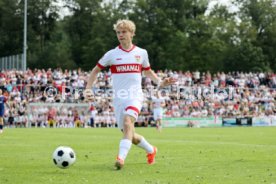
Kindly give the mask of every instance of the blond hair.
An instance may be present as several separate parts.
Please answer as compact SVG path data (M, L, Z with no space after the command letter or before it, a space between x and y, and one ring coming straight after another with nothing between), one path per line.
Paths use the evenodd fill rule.
M121 19L117 20L116 24L113 25L113 28L116 32L118 28L122 28L126 29L134 34L135 34L136 28L136 27L133 21L125 19Z

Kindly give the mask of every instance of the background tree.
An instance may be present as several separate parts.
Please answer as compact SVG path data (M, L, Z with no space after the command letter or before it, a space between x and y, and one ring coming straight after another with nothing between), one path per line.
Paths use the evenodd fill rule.
M23 44L23 25L22 10L17 0L0 0L0 53L0 57L17 54L22 52Z
M59 17L58 12L58 8L54 4L58 0L29 0L28 3L28 29L27 27L28 33L28 67L36 67L41 68L54 67L53 65L57 59L55 56L56 50L54 50L51 42L55 33L57 27L57 21ZM24 5L24 1L21 1L22 10Z
M250 64L249 68L258 68L263 71L268 71L272 69L275 71L275 67L276 49L275 45L276 41L275 35L276 37L276 5L275 1L271 0L259 0L243 1L237 0L236 3L241 5L239 16L242 22L244 22L247 24L246 29L242 29L245 27L240 27L242 39L244 41L248 43L242 45L244 46L247 45L251 47L247 49L249 50L254 46L258 51L261 56L257 57L257 58L261 57L262 59L258 61L251 61L254 63L261 62L257 65L259 66L251 65ZM248 56L250 58L254 59L254 57ZM255 52L251 54L256 54ZM247 36L242 35L243 34Z
M137 30L134 43L148 50L153 69L194 70L217 72L222 71L276 71L276 3L272 0L236 0L231 1L238 9L231 12L228 7L223 5L217 5L210 10L209 5L209 0L125 0L118 1L114 0L63 0L65 7L72 13L64 18L59 17L59 9L57 5L57 0L28 0L28 67L35 68L46 68L50 67L75 68L80 67L89 71L98 61L106 51L118 46L117 39L113 29L113 25L117 19L127 18L136 22ZM23 0L0 0L0 56L22 53L23 27Z

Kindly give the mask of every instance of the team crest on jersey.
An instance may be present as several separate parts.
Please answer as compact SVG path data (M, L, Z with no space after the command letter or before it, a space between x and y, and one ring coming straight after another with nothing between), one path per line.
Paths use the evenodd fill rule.
M135 58L137 62L140 62L141 56L137 55L135 55Z

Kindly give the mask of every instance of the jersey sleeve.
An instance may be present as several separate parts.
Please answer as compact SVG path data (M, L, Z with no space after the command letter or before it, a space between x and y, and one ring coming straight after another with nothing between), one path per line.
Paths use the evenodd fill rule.
M106 53L105 54L99 61L98 60L97 66L102 69L103 69L108 66L110 66L111 60L111 51L110 51Z
M143 57L142 66L142 70L150 70L151 69L150 66L148 55L147 51L145 50L144 49Z

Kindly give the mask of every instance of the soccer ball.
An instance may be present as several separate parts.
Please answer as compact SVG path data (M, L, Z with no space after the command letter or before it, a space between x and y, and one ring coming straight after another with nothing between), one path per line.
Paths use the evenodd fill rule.
M73 164L76 160L76 155L73 149L69 147L65 146L59 146L53 153L53 161L56 166L60 168L67 168Z

